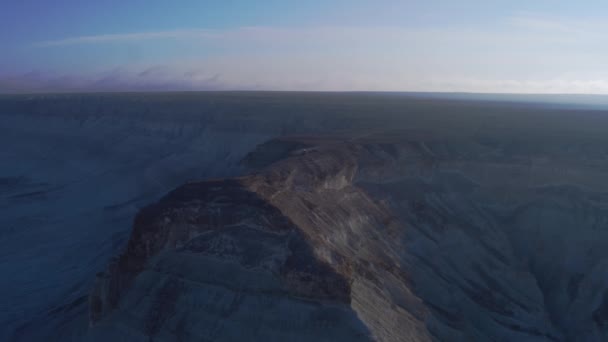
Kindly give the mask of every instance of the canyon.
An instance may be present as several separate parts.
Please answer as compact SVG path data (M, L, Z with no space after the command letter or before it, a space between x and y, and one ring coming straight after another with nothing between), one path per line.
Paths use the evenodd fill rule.
M608 118L602 110L482 100L430 98L389 94L305 94L225 93L215 94L44 96L0 99L2 118L2 155L2 252L0 271L9 275L0 284L7 298L2 304L0 337L10 340L238 341L242 340L513 341L602 341L608 339L608 238L607 139Z

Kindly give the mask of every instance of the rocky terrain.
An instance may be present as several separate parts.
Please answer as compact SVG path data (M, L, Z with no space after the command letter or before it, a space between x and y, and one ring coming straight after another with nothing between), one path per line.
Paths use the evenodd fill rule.
M0 268L3 299L0 303L0 341L122 340L129 341L352 340L405 341L602 341L608 339L607 215L608 115L598 108L432 97L380 94L209 93L192 94L37 95L0 97Z
M290 340L467 341L605 341L608 337L608 258L608 190L605 181L608 170L605 146L580 146L564 140L564 146L531 144L523 139L510 143L473 140L459 133L435 135L419 131L399 131L349 140L305 138L277 139L261 145L244 159L255 170L248 176L184 184L138 214L127 249L100 275L89 301L92 339L105 339L187 341Z

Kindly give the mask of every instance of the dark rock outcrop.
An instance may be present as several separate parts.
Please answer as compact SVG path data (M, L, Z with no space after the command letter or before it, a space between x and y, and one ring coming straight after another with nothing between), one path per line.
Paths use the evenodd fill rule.
M608 222L606 186L598 181L606 171L592 158L579 163L575 154L564 159L548 157L553 148L521 149L453 135L439 139L431 136L394 133L342 141L310 138L279 139L262 145L245 159L246 164L262 168L245 177L186 184L139 213L126 251L100 277L91 298L91 339L118 336L132 340L275 340L482 341L486 340L509 341L601 341L607 337L605 300L607 231L603 223Z

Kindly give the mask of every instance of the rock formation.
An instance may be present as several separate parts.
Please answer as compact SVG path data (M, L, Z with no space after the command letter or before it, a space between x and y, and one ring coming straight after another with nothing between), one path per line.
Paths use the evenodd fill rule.
M187 183L138 213L127 248L99 277L90 299L90 339L156 340L161 341L317 340L438 341L600 341L608 339L608 227L606 169L601 151L586 151L585 157L575 152L554 154L556 147L548 145L522 148L522 142L509 144L451 134L439 137L421 132L395 132L350 139L282 138L261 145L243 160L252 170L248 176Z
M0 97L0 208L0 268L3 299L0 303L0 341L82 341L84 333L92 340L261 340L426 340L457 341L513 340L606 341L607 303L607 221L608 115L598 107L549 103L533 95L523 102L508 96L370 93L232 93L10 95ZM150 208L140 210L177 187L193 179ZM118 256L107 269L108 259ZM134 227L132 219L141 210Z

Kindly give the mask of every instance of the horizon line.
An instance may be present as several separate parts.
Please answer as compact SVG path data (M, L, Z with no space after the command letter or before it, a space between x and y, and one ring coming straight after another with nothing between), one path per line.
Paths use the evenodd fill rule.
M523 92L519 93L515 92L481 92L459 91L421 91L399 90L283 90L261 89L257 90L253 89L211 89L189 90L169 90L101 90L89 91L85 90L45 91L0 91L0 96L5 95L78 95L101 94L145 94L198 93L342 93L346 94L350 93L405 94L434 94L457 95L505 95L528 96L608 96L608 93L537 93Z

